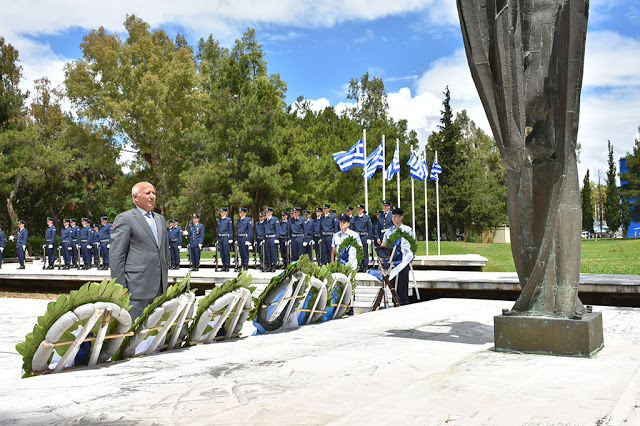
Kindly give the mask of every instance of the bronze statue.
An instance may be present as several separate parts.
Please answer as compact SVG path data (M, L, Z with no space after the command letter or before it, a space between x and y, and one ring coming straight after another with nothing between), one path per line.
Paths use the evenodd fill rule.
M470 69L507 171L507 197L513 255L522 291L511 312L518 315L534 315L567 318L581 317L584 309L578 297L580 258L581 207L577 169L576 149L589 0L457 0L464 43Z

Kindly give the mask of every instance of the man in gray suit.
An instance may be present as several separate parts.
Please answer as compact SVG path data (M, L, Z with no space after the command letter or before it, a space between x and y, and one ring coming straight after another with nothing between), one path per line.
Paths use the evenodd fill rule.
M115 219L111 234L110 255L111 276L116 279L117 283L123 285L131 295L130 302L132 306L130 313L134 321L153 300L167 290L169 260L170 252L168 244L167 230L164 217L153 212L156 200L156 193L153 185L147 182L139 182L132 189L132 196L135 207L118 215Z

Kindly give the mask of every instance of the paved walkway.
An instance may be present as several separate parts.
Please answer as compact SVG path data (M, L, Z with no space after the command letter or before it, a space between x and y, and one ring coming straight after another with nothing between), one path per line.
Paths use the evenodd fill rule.
M21 360L13 348L33 326L37 316L43 313L47 302L17 299L0 299L2 318L0 336L0 424L42 424L99 423L132 424L356 424L503 425L640 425L640 309L595 307L604 314L605 346L593 359L583 359L493 352L493 317L513 303L485 300L441 299L383 311L373 312L299 329L190 348L62 374L19 379Z

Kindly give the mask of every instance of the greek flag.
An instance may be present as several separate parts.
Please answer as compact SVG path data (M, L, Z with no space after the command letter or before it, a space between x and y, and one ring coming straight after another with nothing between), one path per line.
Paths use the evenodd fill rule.
M410 166L410 174L412 178L422 181L426 179L427 170L426 169L426 165L421 157L418 157L412 152L409 160L407 164Z
M368 179L366 180L370 179L378 168L384 169L384 153L382 144L368 156L366 160L367 167L366 168L366 172L362 174Z
M385 171L387 181L391 180L394 174L400 171L399 155L398 146L397 144L394 152L393 159L389 166Z
M435 159L432 166L430 175L430 179L435 181L439 181L439 176L438 176L442 171L441 166L437 163Z
M361 139L353 145L348 151L343 151L332 154L333 158L339 166L341 171L345 171L350 169L355 166L364 167L365 163L364 152L364 141L365 140Z

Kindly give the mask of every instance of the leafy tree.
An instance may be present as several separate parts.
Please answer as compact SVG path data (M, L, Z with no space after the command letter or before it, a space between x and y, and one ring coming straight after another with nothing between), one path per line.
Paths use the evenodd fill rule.
M5 128L11 119L16 119L24 114L24 103L29 93L22 93L19 87L20 80L22 79L22 67L18 64L19 60L19 52L10 44L5 42L4 38L0 36L0 129Z
M631 223L631 218L629 204L626 199L622 196L621 203L621 218L623 230L623 239L628 237L629 228Z
M350 110L350 115L357 123L366 127L372 126L374 122L387 120L388 114L388 103L383 80L378 77L369 78L369 73L365 72L361 78L351 78L347 98L356 101L356 107Z
M624 197L628 201L631 218L636 221L640 221L640 139L636 139L633 149L633 152L627 154L625 163L628 171L620 174L621 186L621 190ZM640 125L637 130L640 132Z
M103 26L84 37L81 46L83 57L66 65L65 71L67 94L80 115L133 147L137 152L137 162L132 165L134 173L153 182L159 194L160 211L164 212L167 195L178 187L177 178L181 169L180 157L182 152L190 150L186 143L192 140L187 136L198 125L203 97L200 91L194 90L198 85L199 79L192 50L185 46L185 39L179 35L174 42L163 30L151 31L147 23L131 14L123 23L128 34L127 40L121 40L117 34L108 34Z
M621 198L619 189L616 182L617 173L613 153L613 147L610 141L608 141L608 169L606 179L606 198L604 206L604 218L610 230L614 233L619 229L622 223L621 212L621 206L620 202Z
M592 198L591 183L589 179L589 170L587 170L586 174L583 181L583 187L581 191L582 209L582 229L591 233L595 232L594 231L593 226L594 219L593 214L593 203Z

